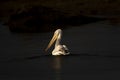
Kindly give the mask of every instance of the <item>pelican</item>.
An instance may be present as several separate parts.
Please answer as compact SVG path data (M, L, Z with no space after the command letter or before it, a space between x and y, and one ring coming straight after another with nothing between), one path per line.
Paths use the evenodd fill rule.
M61 45L60 42L61 42L62 30L61 29L57 29L54 33L54 34L46 49L44 50L46 51L50 48L55 41L56 41L54 49L52 52L52 55L56 55L54 56L61 55L66 55L70 54L67 47L65 46L67 45Z

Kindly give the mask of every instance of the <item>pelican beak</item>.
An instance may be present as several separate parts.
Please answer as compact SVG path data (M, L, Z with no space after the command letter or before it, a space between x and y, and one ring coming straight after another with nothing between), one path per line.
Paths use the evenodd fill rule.
M46 49L44 50L46 51L50 48L57 38L58 36L58 34L54 34L54 35L48 45Z

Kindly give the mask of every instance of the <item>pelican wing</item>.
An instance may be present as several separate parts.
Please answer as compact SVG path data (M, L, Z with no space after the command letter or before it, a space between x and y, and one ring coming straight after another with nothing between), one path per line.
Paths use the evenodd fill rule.
M69 53L69 51L66 45L63 45L63 47L65 51L65 53Z

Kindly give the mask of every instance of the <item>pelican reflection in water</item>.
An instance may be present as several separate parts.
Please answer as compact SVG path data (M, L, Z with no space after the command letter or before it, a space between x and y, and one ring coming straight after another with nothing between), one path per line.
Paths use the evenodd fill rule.
M61 29L57 29L54 33L54 34L46 49L44 50L46 51L50 48L55 41L56 41L54 50L52 51L52 55L56 55L54 56L61 55L66 55L70 54L70 53L67 47L65 46L67 45L61 45L60 42L61 42L62 30Z

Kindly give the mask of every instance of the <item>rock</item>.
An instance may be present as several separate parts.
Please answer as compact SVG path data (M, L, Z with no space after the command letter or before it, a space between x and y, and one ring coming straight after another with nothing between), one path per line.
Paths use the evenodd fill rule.
M11 32L26 32L24 33L29 32L44 32L53 31L58 28L65 28L69 26L76 26L88 23L94 22L102 19L98 18L93 18L80 15L78 16L69 16L69 14L67 13L62 12L55 10L51 8L40 6L35 6L25 11L20 12L22 13L18 13L16 12L15 14L11 15L9 21L8 19L7 25L8 25Z

